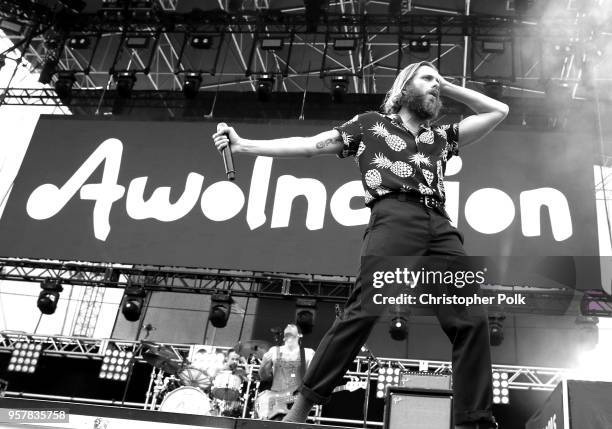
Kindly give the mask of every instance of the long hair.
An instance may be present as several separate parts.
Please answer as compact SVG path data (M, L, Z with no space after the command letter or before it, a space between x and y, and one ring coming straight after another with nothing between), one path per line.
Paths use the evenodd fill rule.
M418 69L422 66L428 66L437 71L437 69L431 62L425 61L420 61L422 62L413 63L405 67L397 76L391 88L387 93L381 108L384 114L397 114L401 108L403 99L406 95L406 87L410 82Z

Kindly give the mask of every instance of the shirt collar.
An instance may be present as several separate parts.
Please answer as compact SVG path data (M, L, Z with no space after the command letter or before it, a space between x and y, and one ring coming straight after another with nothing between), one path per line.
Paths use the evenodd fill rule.
M401 118L398 114L388 114L390 115L385 115L392 123L398 127L403 129L411 133L404 124ZM419 130L417 131L417 135L420 134L421 130L425 130L429 131L431 128L429 125L421 123L420 125L419 123Z

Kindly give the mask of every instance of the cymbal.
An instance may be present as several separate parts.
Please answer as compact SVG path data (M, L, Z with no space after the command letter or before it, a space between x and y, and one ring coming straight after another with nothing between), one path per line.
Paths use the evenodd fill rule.
M269 342L261 340L247 340L249 341L240 342L234 346L234 351L243 357L247 358L251 356L254 356L262 360L264 354L270 349L271 345Z
M174 361L176 355L170 347L156 345L146 344L142 354L143 359L151 365L168 373L175 375L178 373L181 368L181 363Z
M198 368L192 366L188 366L181 371L178 376L184 386L190 386L197 387L203 389L209 388L211 384L211 379L205 372Z

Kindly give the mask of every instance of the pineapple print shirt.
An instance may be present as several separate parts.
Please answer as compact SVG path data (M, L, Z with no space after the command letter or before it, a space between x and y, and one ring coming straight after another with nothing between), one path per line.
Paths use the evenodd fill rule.
M444 176L447 160L458 153L458 123L428 127L421 127L416 137L404 127L401 118L396 115L386 116L377 112L367 112L356 116L342 125L334 128L342 135L344 146L339 158L354 156L360 169L365 195L365 204L370 207L376 199L386 194L394 192L413 192L436 198L441 202L445 202Z

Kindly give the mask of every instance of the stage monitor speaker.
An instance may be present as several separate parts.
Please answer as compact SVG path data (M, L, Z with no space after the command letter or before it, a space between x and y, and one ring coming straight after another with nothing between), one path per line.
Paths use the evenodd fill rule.
M452 429L452 391L444 389L419 389L399 387L388 387L385 398L384 429Z

